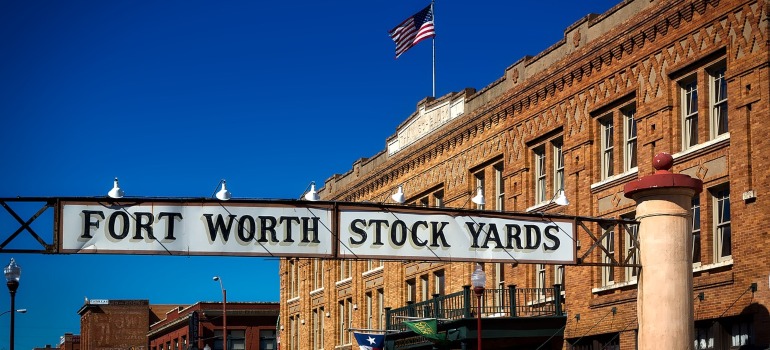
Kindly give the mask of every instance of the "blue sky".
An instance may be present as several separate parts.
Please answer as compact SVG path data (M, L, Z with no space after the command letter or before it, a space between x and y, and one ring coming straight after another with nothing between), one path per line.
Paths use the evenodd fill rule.
M427 1L406 0L261 2L257 1L44 1L0 1L0 197L61 196L104 196L116 175L128 196L210 197L220 179L224 178L236 198L298 198L311 180L320 183L335 173L345 173L357 158L372 156L385 148L385 141L423 98L431 94L431 42L426 40L397 59L387 31L426 5ZM56 344L65 332L79 333L79 310L85 297L100 299L148 299L156 305L221 300L219 286L211 277L221 275L231 301L279 301L278 261L262 258L0 254L2 266L14 256L23 269L16 307L30 310L16 316L16 349ZM589 13L604 13L617 1L539 1L477 0L472 2L439 1L435 9L437 90L439 96L468 87L480 89L502 76L505 68L526 55L535 55L562 38L565 28ZM19 226L0 208L0 241ZM50 242L53 218L49 214L33 228ZM0 316L0 350L8 348L8 314ZM25 220L38 208L19 204L14 207ZM8 248L29 247L31 243L25 234ZM0 297L0 311L9 310L8 298Z

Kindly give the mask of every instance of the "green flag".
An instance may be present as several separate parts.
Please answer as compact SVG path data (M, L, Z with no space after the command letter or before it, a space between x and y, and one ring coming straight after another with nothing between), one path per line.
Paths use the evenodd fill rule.
M404 324L408 326L412 330L416 333L420 335L430 339L433 341L446 341L446 334L437 334L437 319L430 319L429 320L411 321L404 321Z

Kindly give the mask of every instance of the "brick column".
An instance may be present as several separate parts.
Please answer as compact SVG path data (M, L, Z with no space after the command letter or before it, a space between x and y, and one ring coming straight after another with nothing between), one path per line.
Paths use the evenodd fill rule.
M638 279L637 309L639 328L639 350L666 349L693 349L692 255L691 216L691 201L694 196L702 191L702 181L682 174L674 174L669 171L673 163L672 155L661 153L654 157L653 164L656 171L653 175L643 177L624 185L625 196L637 201L636 220L640 222L638 233L640 261L642 266Z

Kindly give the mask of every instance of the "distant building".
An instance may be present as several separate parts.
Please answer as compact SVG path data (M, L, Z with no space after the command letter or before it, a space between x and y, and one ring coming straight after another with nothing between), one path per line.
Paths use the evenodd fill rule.
M148 342L146 336L150 321L150 306L148 300L118 300L90 299L79 309L78 313L81 317L81 340L80 344L81 350L101 350L128 349L145 350Z
M60 337L59 350L81 350L80 343L80 335L78 334L66 333Z
M44 347L37 347L32 349L35 350L56 350L60 348L57 348L53 347L49 344L48 344Z
M223 350L223 316L222 303L200 302L190 306L179 306L168 309L163 318L150 325L150 330L147 336L150 350L182 350L210 348L214 350ZM271 350L276 349L276 326L279 310L279 303L228 302L226 306L227 310L227 341L229 350Z
M150 305L149 300L119 300L89 299L78 311L81 317L81 335L64 334L61 341L62 350L176 350L203 349L207 347L213 350L222 350L223 311L221 302L201 302L191 305L168 304L164 305ZM276 350L276 327L279 311L279 302L227 302L227 341L229 350Z

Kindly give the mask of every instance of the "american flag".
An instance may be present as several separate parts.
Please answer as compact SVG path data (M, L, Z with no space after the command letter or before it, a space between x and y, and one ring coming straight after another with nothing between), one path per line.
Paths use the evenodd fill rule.
M430 5L425 8L414 15L408 18L396 27L389 31L390 36L396 44L396 58L421 41L425 39L435 37L434 20L432 5Z

